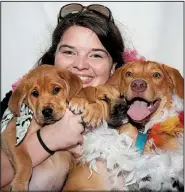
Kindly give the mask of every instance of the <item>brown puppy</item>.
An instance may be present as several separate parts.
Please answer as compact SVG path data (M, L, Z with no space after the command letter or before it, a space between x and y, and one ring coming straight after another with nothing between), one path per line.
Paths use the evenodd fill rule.
M19 116L22 103L26 103L33 112L33 117L40 126L40 128L44 125L53 123L61 119L65 112L68 103L72 97L79 93L82 87L82 83L80 79L67 70L62 70L54 66L48 65L43 65L32 70L22 79L20 83L16 89L13 93L8 104L9 108L14 115L15 116ZM16 146L16 127L9 127L2 132L2 148L8 156L13 167L15 171L15 176L11 184L13 191L23 191L28 190L28 186L29 180L31 176L32 170L32 163L28 153L24 147L20 144ZM33 133L38 130L28 130Z
M165 108L169 111L172 105L172 97L174 93L182 99L183 99L184 87L184 82L183 78L177 70L166 65L163 65L155 62L149 61L139 61L135 62L129 63L124 66L116 71L112 76L105 87L104 92L101 92L101 97L97 94L94 100L95 102L99 97L101 101L104 95L111 100L117 100L120 96L124 95L126 99L130 102L130 109L128 110L128 114L132 120L139 125L144 126L150 119L161 115L161 110ZM98 160L97 162L98 166L98 170L100 174L93 173L92 177L88 179L89 175L89 171L88 164L82 165L80 164L76 165L70 174L68 179L64 188L65 191L72 190L110 190L108 183L108 174L103 162ZM164 132L159 132L167 139L162 143L166 145L159 144L157 147L168 149L174 149L174 146L176 146L176 137L175 137ZM137 135L137 129L133 126L129 124L120 127L120 133L129 132L129 134L135 142ZM110 98L109 90L108 86L113 87L113 89L118 90L119 94L113 95ZM83 106L83 101L82 97L81 100L78 104ZM96 113L96 108L95 107L93 113ZM107 107L108 111L112 108ZM181 131L184 129L177 129ZM145 150L148 150L147 146ZM85 97L88 99L88 96ZM98 90L98 86L96 89ZM80 107L81 109L84 107Z
M114 108L115 104L119 102L120 98L120 93L117 88L107 85L99 85L101 86L93 87L86 87L81 90L79 94L70 101L69 106L71 110L72 111L76 114L81 114L84 122L88 128L95 128L102 124L103 119L104 120L109 120L113 108Z

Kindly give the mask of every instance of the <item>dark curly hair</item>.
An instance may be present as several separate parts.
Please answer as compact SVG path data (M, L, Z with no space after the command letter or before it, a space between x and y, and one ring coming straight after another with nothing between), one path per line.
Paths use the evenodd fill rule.
M125 62L124 63L123 53L125 48L123 40L120 32L118 28L113 22L109 21L104 17L100 15L94 13L87 10L80 13L70 14L66 16L59 22L54 31L52 35L52 41L51 46L39 60L37 65L47 64L54 65L55 54L57 47L58 43L59 43L61 38L67 29L72 26L78 26L85 27L92 30L97 36L101 42L103 46L104 46L111 56L113 60L113 62L117 63L116 68L121 67Z

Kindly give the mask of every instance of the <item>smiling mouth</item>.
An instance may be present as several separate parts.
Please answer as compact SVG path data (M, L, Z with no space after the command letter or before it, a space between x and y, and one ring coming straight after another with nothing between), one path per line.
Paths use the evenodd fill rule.
M153 100L155 101L150 102L142 98L136 97L138 98L135 98L130 101L128 101L129 106L130 106L127 112L128 116L135 122L138 123L142 123L146 121L146 120L150 118L150 117L158 108L161 100L159 99Z
M81 80L83 84L86 84L92 81L93 78L92 77L82 76L78 76Z

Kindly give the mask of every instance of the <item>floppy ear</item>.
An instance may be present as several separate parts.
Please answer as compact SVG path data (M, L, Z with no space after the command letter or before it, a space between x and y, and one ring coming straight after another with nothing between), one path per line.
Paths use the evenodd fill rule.
M162 66L165 71L169 77L172 82L174 89L176 93L179 97L183 99L184 97L184 78L181 76L180 72L176 69L163 64Z
M120 87L121 83L121 77L123 69L123 67L119 68L112 74L112 75L109 79L106 84L109 85L113 86Z
M120 89L121 83L121 82L123 79L122 74L123 76L123 71L124 71L135 62L129 62L125 64L121 67L117 69L116 70L113 74L109 79L107 82L108 85L118 86Z
M81 90L77 96L78 97L84 98L84 99L88 100L89 103L95 102L97 98L96 99L96 94L97 88L96 87L88 86L90 87L86 87Z
M20 109L23 102L26 97L26 93L25 86L26 86L24 82L22 80L20 83L12 94L8 103L8 106L11 111L15 116L19 116L20 114Z
M105 85L100 85L96 87L88 86L90 87L86 87L81 90L77 96L85 99L88 100L89 103L96 102L97 99L105 99L103 98L107 97L107 99L115 99L119 97L119 93L117 89L113 86Z
M129 67L132 62L128 63L121 67L117 69L109 79L107 82L107 85L111 85L112 86L118 90L120 94L120 96L124 94L125 86L124 75L124 71Z
M72 97L76 96L80 91L82 88L82 82L79 77L78 77L68 70L60 70L59 72L59 76L63 79L65 80L69 87L69 91L68 100L69 102L72 98Z

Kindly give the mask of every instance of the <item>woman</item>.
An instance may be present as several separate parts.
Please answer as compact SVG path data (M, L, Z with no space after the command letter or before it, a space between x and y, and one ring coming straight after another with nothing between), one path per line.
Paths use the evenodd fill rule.
M78 76L83 81L83 87L100 85L105 84L111 74L117 68L124 64L124 60L122 55L124 51L124 44L119 30L115 24L110 10L104 6L98 5L92 5L85 7L79 4L70 4L61 8L58 18L58 24L53 33L51 46L45 54L41 58L37 65L48 64L59 66L68 69ZM30 183L29 190L60 190L62 187L68 171L63 169L63 165L55 159L55 154L51 156L40 144L36 133L29 136L23 143L27 149L31 157L33 165L33 174ZM83 135L82 137L83 127L80 122L82 118L78 115L74 115L67 109L64 117L53 125L46 126L41 131L41 137L45 144L51 151L64 150L68 150L74 153L78 153L80 148L79 143L83 142ZM10 183L13 178L13 170L6 155L1 151L2 161L2 177L1 186L5 186L6 184ZM1 106L7 107L8 97L3 100ZM14 118L7 126L12 126L15 122ZM36 122L32 121L31 126L36 126ZM68 154L69 162L70 167L70 157ZM1 113L5 112L2 109Z

